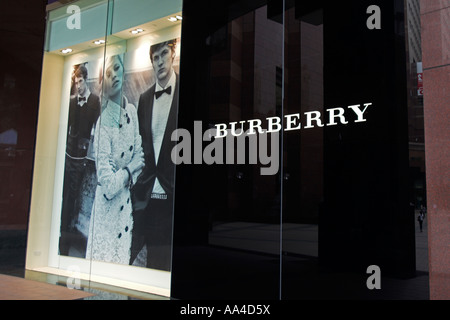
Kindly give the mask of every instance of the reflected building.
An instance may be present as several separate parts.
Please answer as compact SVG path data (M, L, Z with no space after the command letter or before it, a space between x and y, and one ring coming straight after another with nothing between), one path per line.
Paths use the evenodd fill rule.
M406 10L406 17L405 19L407 40L408 66L409 73L408 84L408 118L410 165L410 175L411 203L417 210L422 206L427 206L426 200L425 163L425 144L423 98L423 69L421 39L421 27L420 4L420 0L407 0L405 4Z

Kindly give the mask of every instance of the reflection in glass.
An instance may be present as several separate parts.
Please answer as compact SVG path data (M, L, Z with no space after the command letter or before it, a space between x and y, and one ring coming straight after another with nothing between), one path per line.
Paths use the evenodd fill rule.
M308 296L308 284L316 275L319 258L319 218L323 206L324 196L324 137L323 128L318 126L313 128L302 128L302 130L284 133L284 162L285 166L283 185L283 219L282 238L283 244L281 297L288 299L300 296ZM295 6L286 9L285 16L285 95L284 114L291 114L298 113L303 116L305 112L314 111L324 114L324 88L323 71L324 67L323 20L323 12L318 6ZM295 290L302 283L302 290Z
M252 146L260 146L262 135L255 135L252 139L245 137L245 160L238 163L238 154L242 152L235 140L232 148L234 159L226 159L230 148L223 153L223 164L177 166L177 196L175 208L173 294L174 298L278 298L280 273L280 210L281 198L280 169L273 175L261 175L261 170L269 166L259 161L251 161L259 157L260 148L254 150ZM218 124L237 123L252 119L262 120L262 129L267 129L267 117L281 117L281 85L283 25L274 18L266 1L251 2L251 6L221 1L214 2L214 19L209 19L205 26L204 19L189 19L195 13L203 12L204 1L184 1L183 14L183 31L190 40L183 49L184 64L181 79L179 127L188 128L192 134L194 121L201 121L204 132ZM275 135L269 134L265 142L269 144ZM247 122L243 131L249 130ZM274 151L278 161L280 155ZM205 151L209 143L204 143Z
M282 64L281 46L282 32L282 25L267 18L267 7L263 6L228 23L224 35L218 32L213 35L215 42L226 35L232 39L229 46L213 55L211 59L212 70L210 76L211 87L212 91L209 98L211 110L208 121L224 123L237 122L249 119L263 119L278 115L281 110L276 106L279 101L279 88L277 81ZM222 199L216 207L212 218L214 222L209 235L210 244L279 255L279 209L280 202L279 175L267 176L261 175L260 165L250 165L247 157L245 164L232 166L220 169L227 178L220 193L228 195L227 199ZM246 139L247 155L254 150L250 149L251 139ZM235 142L235 154L239 151ZM258 141L263 138L259 134ZM268 46L272 50L265 50Z

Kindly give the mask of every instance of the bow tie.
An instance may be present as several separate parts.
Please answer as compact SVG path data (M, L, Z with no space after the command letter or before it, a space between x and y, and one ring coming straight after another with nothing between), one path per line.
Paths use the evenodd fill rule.
M79 102L84 101L86 101L86 97L79 97L78 100Z
M170 95L171 93L171 86L170 86L165 89L160 91L156 91L155 94L156 99L157 99L164 93L166 93Z

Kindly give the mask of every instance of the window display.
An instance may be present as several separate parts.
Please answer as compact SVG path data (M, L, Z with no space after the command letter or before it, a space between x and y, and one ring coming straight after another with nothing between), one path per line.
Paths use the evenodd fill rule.
M27 255L27 269L85 279L182 299L290 299L374 297L366 285L372 265L380 267L384 277L413 277L416 270L415 254L414 211L410 201L411 173L409 162L407 80L404 23L404 1L379 0L376 5L383 11L382 29L374 28L372 4L356 0L343 4L304 1L78 0L49 12L42 80ZM181 64L181 43L185 63Z
M125 69L125 65L132 66L136 64L135 55L127 53L87 62L73 66L73 70L67 129L67 135L59 246L59 255L78 257L102 261L150 267L170 271L171 212L174 177L174 165L170 158L171 146L170 133L175 130L178 98L178 75L175 71L178 39L170 40L150 46L149 58L152 63L152 70L134 72ZM141 93L139 88L149 88ZM156 221L146 221L152 216ZM155 228L154 232L149 232L150 228ZM151 127L144 125L151 122ZM154 238L148 239L149 234Z
M47 203L51 213L38 210L38 200L32 202L29 238L39 237L40 243L29 242L27 269L63 274L76 269L87 279L130 287L145 286L141 290L168 295L170 283L173 203L175 171L170 155L173 145L169 135L176 129L178 105L181 23L181 1L169 1L162 8L156 7L149 16L154 20L138 24L130 25L130 11L144 10L152 3L148 3L126 7L122 1L79 1L72 4L80 7L80 28L94 29L96 38L85 41L86 29L81 43L71 27L63 31L54 29L71 16L64 13L61 7L58 18L54 17L57 13L51 11L45 56L41 97L41 117L59 116L59 127L45 128L53 132L44 139L43 119L38 137L57 147L47 157L54 157L54 166L42 169L37 164L34 183L34 198ZM92 19L103 20L110 29L101 40L97 24ZM47 75L58 79L60 86L49 86ZM35 159L40 160L39 143ZM54 175L54 184L47 183ZM51 103L44 105L44 99L49 99ZM119 26L126 26L126 30L118 30ZM38 219L47 223L37 224ZM49 234L45 240L43 233Z

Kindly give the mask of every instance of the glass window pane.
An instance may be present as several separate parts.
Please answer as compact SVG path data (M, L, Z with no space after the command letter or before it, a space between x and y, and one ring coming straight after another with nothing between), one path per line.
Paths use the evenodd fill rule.
M87 1L80 0L49 12L41 103L48 101L41 109L39 140L44 140L53 149L44 156L53 158L44 170L39 165L44 146L37 144L36 173L43 176L35 179L34 198L49 205L44 211L38 209L37 202L32 208L31 236L39 237L40 243L29 249L29 256L41 251L43 257L30 259L29 268L68 275L76 272L81 278L148 291L165 296L170 296L170 285L174 166L170 158L170 136L163 133L173 131L176 123L178 98L181 36L181 1L167 1L148 12L148 2L112 1ZM163 87L171 85L173 90L152 106L156 83ZM152 213L138 211L144 208L143 202L153 209L157 205L158 209ZM153 118L154 129L147 131L146 126L149 118ZM50 117L59 126L45 127ZM160 112L168 104L171 113ZM46 222L40 228L34 219ZM152 220L156 212L162 215L156 220ZM163 69L158 63L165 60ZM158 171L153 170L157 161ZM47 232L48 238L41 236Z
M280 137L276 134L261 134L247 135L250 120L261 121L261 129L268 129L268 117L281 117L281 85L283 25L278 21L265 1L240 3L196 1L184 1L183 37L189 38L182 48L183 56L181 80L179 128L187 129L192 139L192 164L181 164L177 166L177 174L174 237L174 272L172 282L172 289L174 298L278 298L279 288L280 217ZM209 138L205 130L214 129L216 125L225 125L229 131L225 138ZM205 9L209 18L204 20Z
M350 1L344 3L308 3L294 0L285 10L285 105L285 115L297 113L300 120L297 130L284 133L285 170L284 175L283 222L282 299L353 299L406 298L397 291L410 285L417 286L417 295L427 296L427 288L420 284L422 280L416 278L416 246L415 228L417 224L410 191L414 189L416 200L423 194L419 187L411 183L409 176L412 172L409 161L408 122L408 79L405 30L405 1L379 1L382 12L381 29L372 28L370 24L376 15L370 11L366 2ZM373 266L380 267L382 290L372 290L367 281ZM421 182L421 174L417 171L416 181ZM406 278L412 282L399 281Z
M92 127L99 115L98 80L99 63L88 63L87 54L102 59L104 51L104 43L94 44L94 40L105 39L106 22L108 18L108 1L80 1L67 5L61 6L54 11L48 12L46 42L42 71L39 119L37 134L32 198L28 236L27 261L27 269L66 275L76 272L85 278L89 278L90 260L80 259L85 257L86 235L82 227L86 222L83 218L90 215L90 198L86 197L87 187L93 184L89 179L89 172L95 171L91 153L91 145Z

